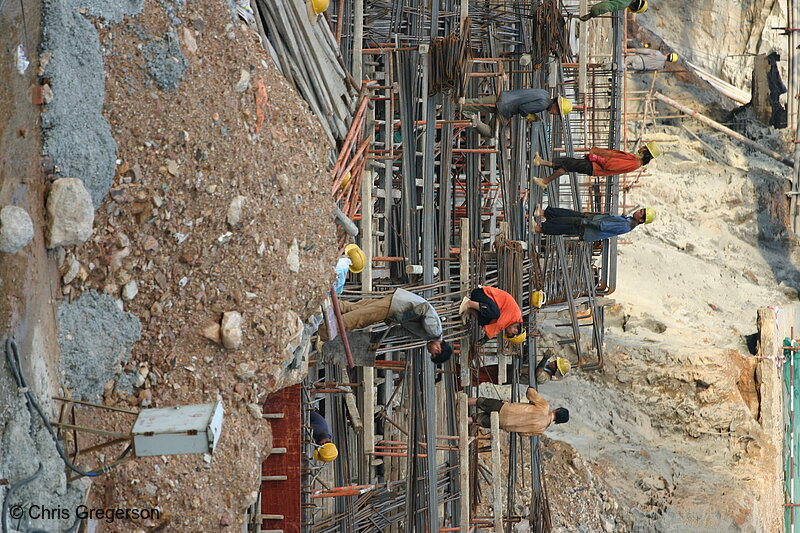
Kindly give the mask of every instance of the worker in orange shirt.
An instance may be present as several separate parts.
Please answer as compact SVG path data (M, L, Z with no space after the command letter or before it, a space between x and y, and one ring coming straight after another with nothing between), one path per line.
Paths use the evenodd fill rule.
M574 172L592 176L608 176L632 172L647 164L662 153L661 148L654 142L650 142L640 148L636 154L616 150L597 148L592 148L584 158L557 157L552 162L541 160L538 152L534 158L534 165L553 168L554 172L546 179L534 178L534 182L541 187L544 188L557 178L570 172Z
M479 325L483 327L487 339L491 339L503 332L503 338L514 344L521 344L526 339L526 333L522 328L522 315L520 307L513 297L507 292L494 287L480 286L471 292L470 297L464 297L459 308L459 313L464 323L470 318L476 318Z

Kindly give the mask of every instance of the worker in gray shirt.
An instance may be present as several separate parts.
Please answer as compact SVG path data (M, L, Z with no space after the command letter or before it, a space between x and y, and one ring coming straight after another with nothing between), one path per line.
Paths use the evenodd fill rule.
M678 58L678 53L673 53L665 54L658 50L650 48L638 48L632 50L631 54L626 56L625 60L627 71L645 72L662 70L666 62L677 62Z
M338 301L346 331L351 331L355 329L364 328L382 322L386 322L391 325L399 325L409 333L414 336L428 341L426 346L434 363L442 363L448 360L452 354L452 348L449 343L442 340L443 330L440 317L431 304L422 297L403 289L397 289L390 294L381 298L359 300L354 302ZM320 328L320 337L323 341L329 339L327 327L324 323Z
M482 136L488 137L492 135L492 128L477 118L477 113L482 112L495 113L503 127L514 115L519 115L530 121L537 120L536 114L545 110L554 115L558 114L567 115L572 109L572 103L566 98L559 96L552 98L547 90L529 88L503 91L498 98L495 94L476 98L465 99L464 114L473 115L473 125Z

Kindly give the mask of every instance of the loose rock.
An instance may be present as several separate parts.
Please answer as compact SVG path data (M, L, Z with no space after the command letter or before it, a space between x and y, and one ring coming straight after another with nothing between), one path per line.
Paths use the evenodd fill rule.
M54 182L47 200L48 228L48 248L73 245L86 241L91 236L94 217L94 210L91 197L79 178L61 178Z
M198 48L197 43L192 31L188 28L183 28L183 40L186 48L188 52L193 54L196 53Z
M138 284L134 279L125 284L122 290L122 298L126 301L130 301L135 298L138 293Z
M201 335L208 339L217 344L222 344L221 332L220 323L214 322L204 327L201 331Z
M33 237L33 225L30 217L24 209L14 206L6 206L0 212L0 252L11 253L15 253L27 245Z
M240 195L233 198L229 206L227 213L227 223L232 227L238 226L241 220L242 211L245 205L246 197Z
M245 91L249 88L250 84L250 80L251 76L249 70L241 69L240 74L240 78L234 88L235 91L241 93Z
M223 313L220 332L223 346L227 349L232 350L238 349L242 343L242 329L241 331L242 318L241 314L235 311Z
M64 274L62 278L63 283L66 285L72 282L77 276L80 271L80 263L73 257L66 272Z
M293 238L293 241L290 247L289 252L286 259L289 270L294 273L298 273L300 269L299 246L297 240Z

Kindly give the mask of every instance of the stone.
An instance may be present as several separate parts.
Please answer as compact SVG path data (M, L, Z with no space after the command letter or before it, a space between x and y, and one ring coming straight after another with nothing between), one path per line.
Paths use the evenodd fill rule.
M276 176L276 181L279 191L283 192L287 190L289 185L289 179L287 174L283 173Z
M196 53L198 48L197 43L192 31L188 28L185 27L183 30L183 40L187 51L192 54Z
M131 280L123 286L121 297L126 301L130 301L135 298L138 293L138 285L135 280Z
M247 404L247 409L251 416L260 422L263 418L261 408L257 405L252 403Z
M48 218L48 240L47 247L51 249L56 247L74 245L85 241L91 236L94 219L94 210L91 197L80 179L76 178L60 178L55 181L48 196L46 207Z
M240 74L240 79L236 84L234 88L235 91L241 93L245 91L249 88L250 84L250 80L251 76L249 70L241 69Z
M294 273L298 273L300 269L299 246L297 240L293 239L292 243L290 246L289 253L286 260L289 270Z
M230 203L227 213L227 222L229 226L234 227L238 226L241 221L242 211L245 205L246 197L240 195L233 198Z
M142 407L146 407L152 404L152 393L151 389L141 389L138 395L139 405Z
M216 322L214 322L207 325L201 329L201 335L208 339L217 344L221 344L222 342L220 324Z
M177 177L179 172L179 168L178 164L174 160L168 159L166 163L166 168L169 174L170 174Z
M232 350L238 349L242 343L242 332L241 328L242 324L242 315L236 311L224 312L220 326L220 332L223 346L227 349Z
M62 277L62 280L65 285L67 285L73 281L77 276L80 271L81 263L73 257L69 263L69 267Z
M33 226L31 218L24 209L14 206L6 206L0 212L0 252L9 253L16 253L28 244L33 239Z
M236 368L235 374L238 379L244 381L249 381L255 379L256 371L256 365L251 362L244 362L238 364Z

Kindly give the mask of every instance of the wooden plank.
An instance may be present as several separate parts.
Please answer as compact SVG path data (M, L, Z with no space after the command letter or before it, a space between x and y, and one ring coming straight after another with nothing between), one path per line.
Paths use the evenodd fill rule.
M460 529L461 533L469 533L470 529L470 514L469 459L468 409L467 396L464 392L458 392L458 399L459 448L460 502Z
M494 521L494 527L495 533L503 533L503 512L504 508L502 491L503 483L500 446L499 412L492 412L490 415L491 431L492 441L491 440L492 463L492 478Z

